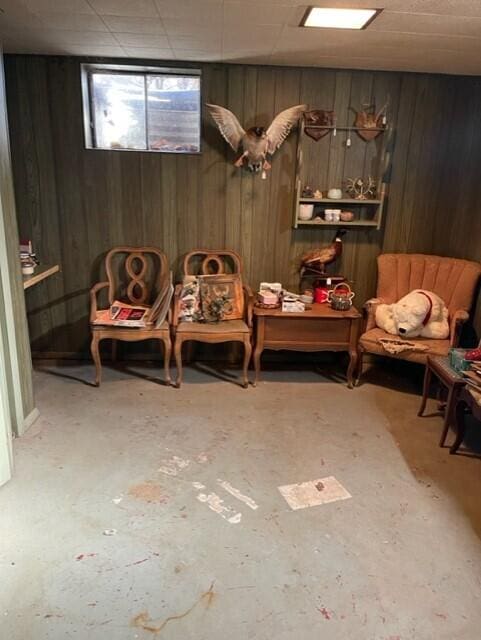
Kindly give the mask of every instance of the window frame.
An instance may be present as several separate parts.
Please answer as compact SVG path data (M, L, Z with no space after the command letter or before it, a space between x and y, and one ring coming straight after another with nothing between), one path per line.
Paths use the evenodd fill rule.
M80 68L81 74L82 108L84 135L84 145L86 150L97 151L124 151L142 153L169 154L177 156L188 155L202 155L202 70L197 68L184 68L156 66L81 63ZM96 137L92 79L93 73L100 73L144 76L153 75L166 75L198 77L200 82L198 123L199 127L199 151L175 151L145 148L146 149L113 148L95 147ZM148 107L146 98L145 109L145 120L146 136L148 140Z

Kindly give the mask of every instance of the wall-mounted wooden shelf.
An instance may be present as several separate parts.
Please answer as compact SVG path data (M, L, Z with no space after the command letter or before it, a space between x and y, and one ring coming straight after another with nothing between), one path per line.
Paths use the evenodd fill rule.
M377 228L378 224L376 220L355 220L348 222L341 221L337 222L328 222L324 220L317 222L314 220L303 221L299 220L297 222L297 227L302 226L319 227L323 226L334 227L342 227L347 229L350 227L372 227Z
M339 126L331 125L327 126L321 125L314 125L308 124L307 127L308 129L321 130L358 131L365 131L363 132L369 131L382 132L386 131L387 127L366 127L344 126Z
M299 200L300 203L323 204L328 204L335 205L336 203L340 204L344 204L369 205L379 205L382 201L379 199L368 199L364 200L348 198L335 199L323 198L310 198L300 197Z
M36 268L35 273L31 275L27 275L23 276L23 286L24 290L42 281L48 277L60 271L59 265L41 265Z
M369 140L356 136L352 140L352 144L347 146L342 137L325 136L316 141L305 135L305 122L299 127L296 172L296 193L293 216L293 227L353 227L379 230L381 228L384 204L387 188L385 181L390 159L390 143L392 130L391 126L369 129L384 134ZM348 178L362 177L367 178L370 174L376 178L376 197L364 200L350 197L345 191L341 199L302 197L302 191L306 184L325 192L327 187L345 188ZM326 209L340 209L349 209L355 214L352 222L333 222L320 219ZM353 132L367 130L354 126L337 126L307 125L307 128ZM299 220L299 209L302 204L314 204L313 220ZM304 164L304 154L308 158L308 162Z

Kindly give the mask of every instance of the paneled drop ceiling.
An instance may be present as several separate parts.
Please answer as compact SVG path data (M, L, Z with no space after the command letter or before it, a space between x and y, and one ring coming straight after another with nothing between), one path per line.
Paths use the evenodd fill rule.
M481 0L333 0L311 4L322 7L383 8L382 12L365 31L298 28L299 23L308 5L300 0L0 0L0 33L5 53L20 53L141 58L159 60L215 61L260 64L418 71L458 74L481 75Z

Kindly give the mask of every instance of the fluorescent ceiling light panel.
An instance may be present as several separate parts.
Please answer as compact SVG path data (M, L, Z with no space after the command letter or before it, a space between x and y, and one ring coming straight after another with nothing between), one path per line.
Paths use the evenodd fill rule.
M381 9L347 9L327 8L311 7L306 12L300 25L304 27L328 28L343 29L363 29L380 13Z

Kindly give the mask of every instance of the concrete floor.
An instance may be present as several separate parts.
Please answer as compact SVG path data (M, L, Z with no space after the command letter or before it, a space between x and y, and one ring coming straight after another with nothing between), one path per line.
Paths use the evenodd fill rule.
M244 389L188 367L182 390L163 387L142 376L156 371L145 366L123 371L104 368L104 382L100 390L80 383L93 377L91 366L45 366L35 376L40 418L25 437L15 442L15 478L0 490L0 638L7 640L45 640L75 638L90 640L124 640L160 637L166 640L273 640L474 640L480 637L481 547L480 460L466 455L451 456L436 445L441 427L440 417L417 419L419 379L406 383L405 370L370 371L363 386L350 391L344 385L307 370L268 371L259 387ZM351 494L353 498L293 512L276 487L333 475ZM223 480L259 505L256 509L226 491L218 482ZM211 509L203 499L214 492L222 501Z

